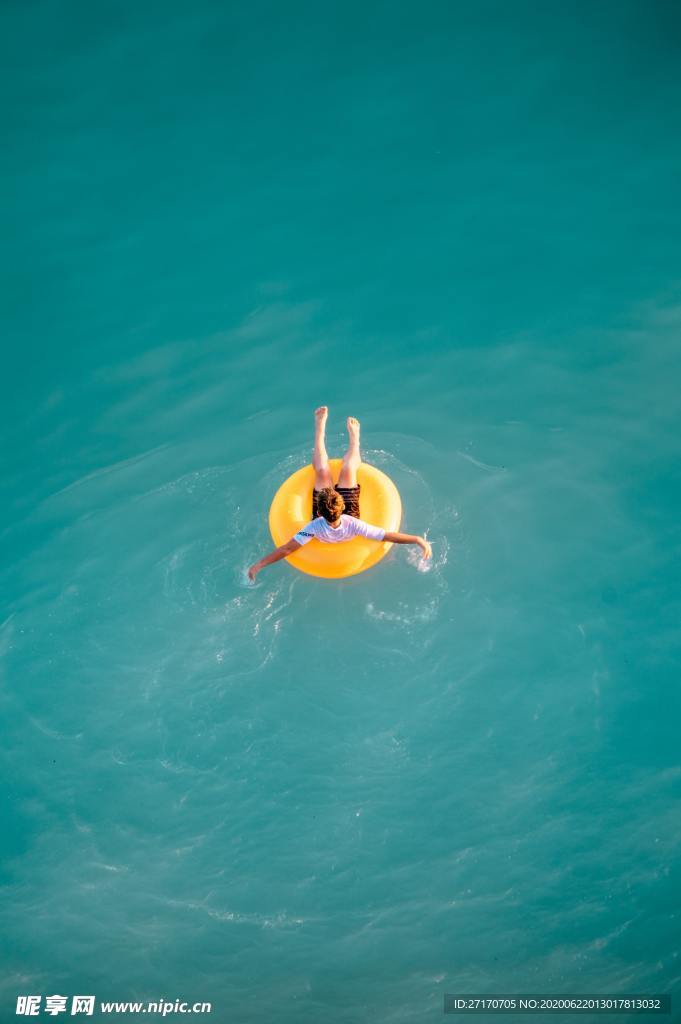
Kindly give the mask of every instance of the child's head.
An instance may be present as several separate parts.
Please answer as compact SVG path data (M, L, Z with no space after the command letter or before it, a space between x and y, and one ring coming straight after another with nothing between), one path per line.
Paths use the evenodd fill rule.
M330 523L336 522L344 511L345 506L344 501L340 494L333 487L328 487L319 492L317 498L317 507L320 516Z

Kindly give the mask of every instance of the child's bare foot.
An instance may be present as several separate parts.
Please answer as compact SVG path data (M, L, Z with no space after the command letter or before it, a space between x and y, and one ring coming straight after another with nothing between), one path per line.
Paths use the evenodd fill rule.
M359 448L360 434L360 423L355 417L348 417L347 422L347 429L351 447L355 447Z
M322 428L325 426L329 411L327 406L320 406L315 410L314 415L317 428Z

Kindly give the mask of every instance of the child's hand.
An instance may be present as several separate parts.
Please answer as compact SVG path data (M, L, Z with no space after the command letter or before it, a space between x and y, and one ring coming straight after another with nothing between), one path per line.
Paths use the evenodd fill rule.
M248 577L251 581L251 582L255 582L256 576L259 570L258 566L255 564L249 568L247 573Z
M432 549L430 543L424 538L419 538L419 545L421 548L424 559L430 559L432 556Z

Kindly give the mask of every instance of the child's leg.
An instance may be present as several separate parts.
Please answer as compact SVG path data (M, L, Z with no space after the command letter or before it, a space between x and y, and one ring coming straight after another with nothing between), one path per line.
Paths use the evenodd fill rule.
M313 466L315 471L314 490L320 490L333 486L333 480L329 469L327 453L325 443L325 431L328 409L325 405L315 410L315 428L313 458Z
M361 464L360 441L360 425L358 420L353 417L348 417L347 424L349 439L348 448L343 458L340 474L337 485L339 487L357 487L357 470Z

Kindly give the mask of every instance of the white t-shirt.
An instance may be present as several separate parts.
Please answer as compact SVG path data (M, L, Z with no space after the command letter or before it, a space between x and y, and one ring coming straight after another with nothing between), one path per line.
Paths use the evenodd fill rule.
M379 527L374 526L358 518L343 514L340 518L340 525L336 528L331 527L323 517L318 517L303 527L298 532L293 539L302 546L314 538L326 543L341 543L349 541L356 537L364 537L378 541L383 541L386 531Z

